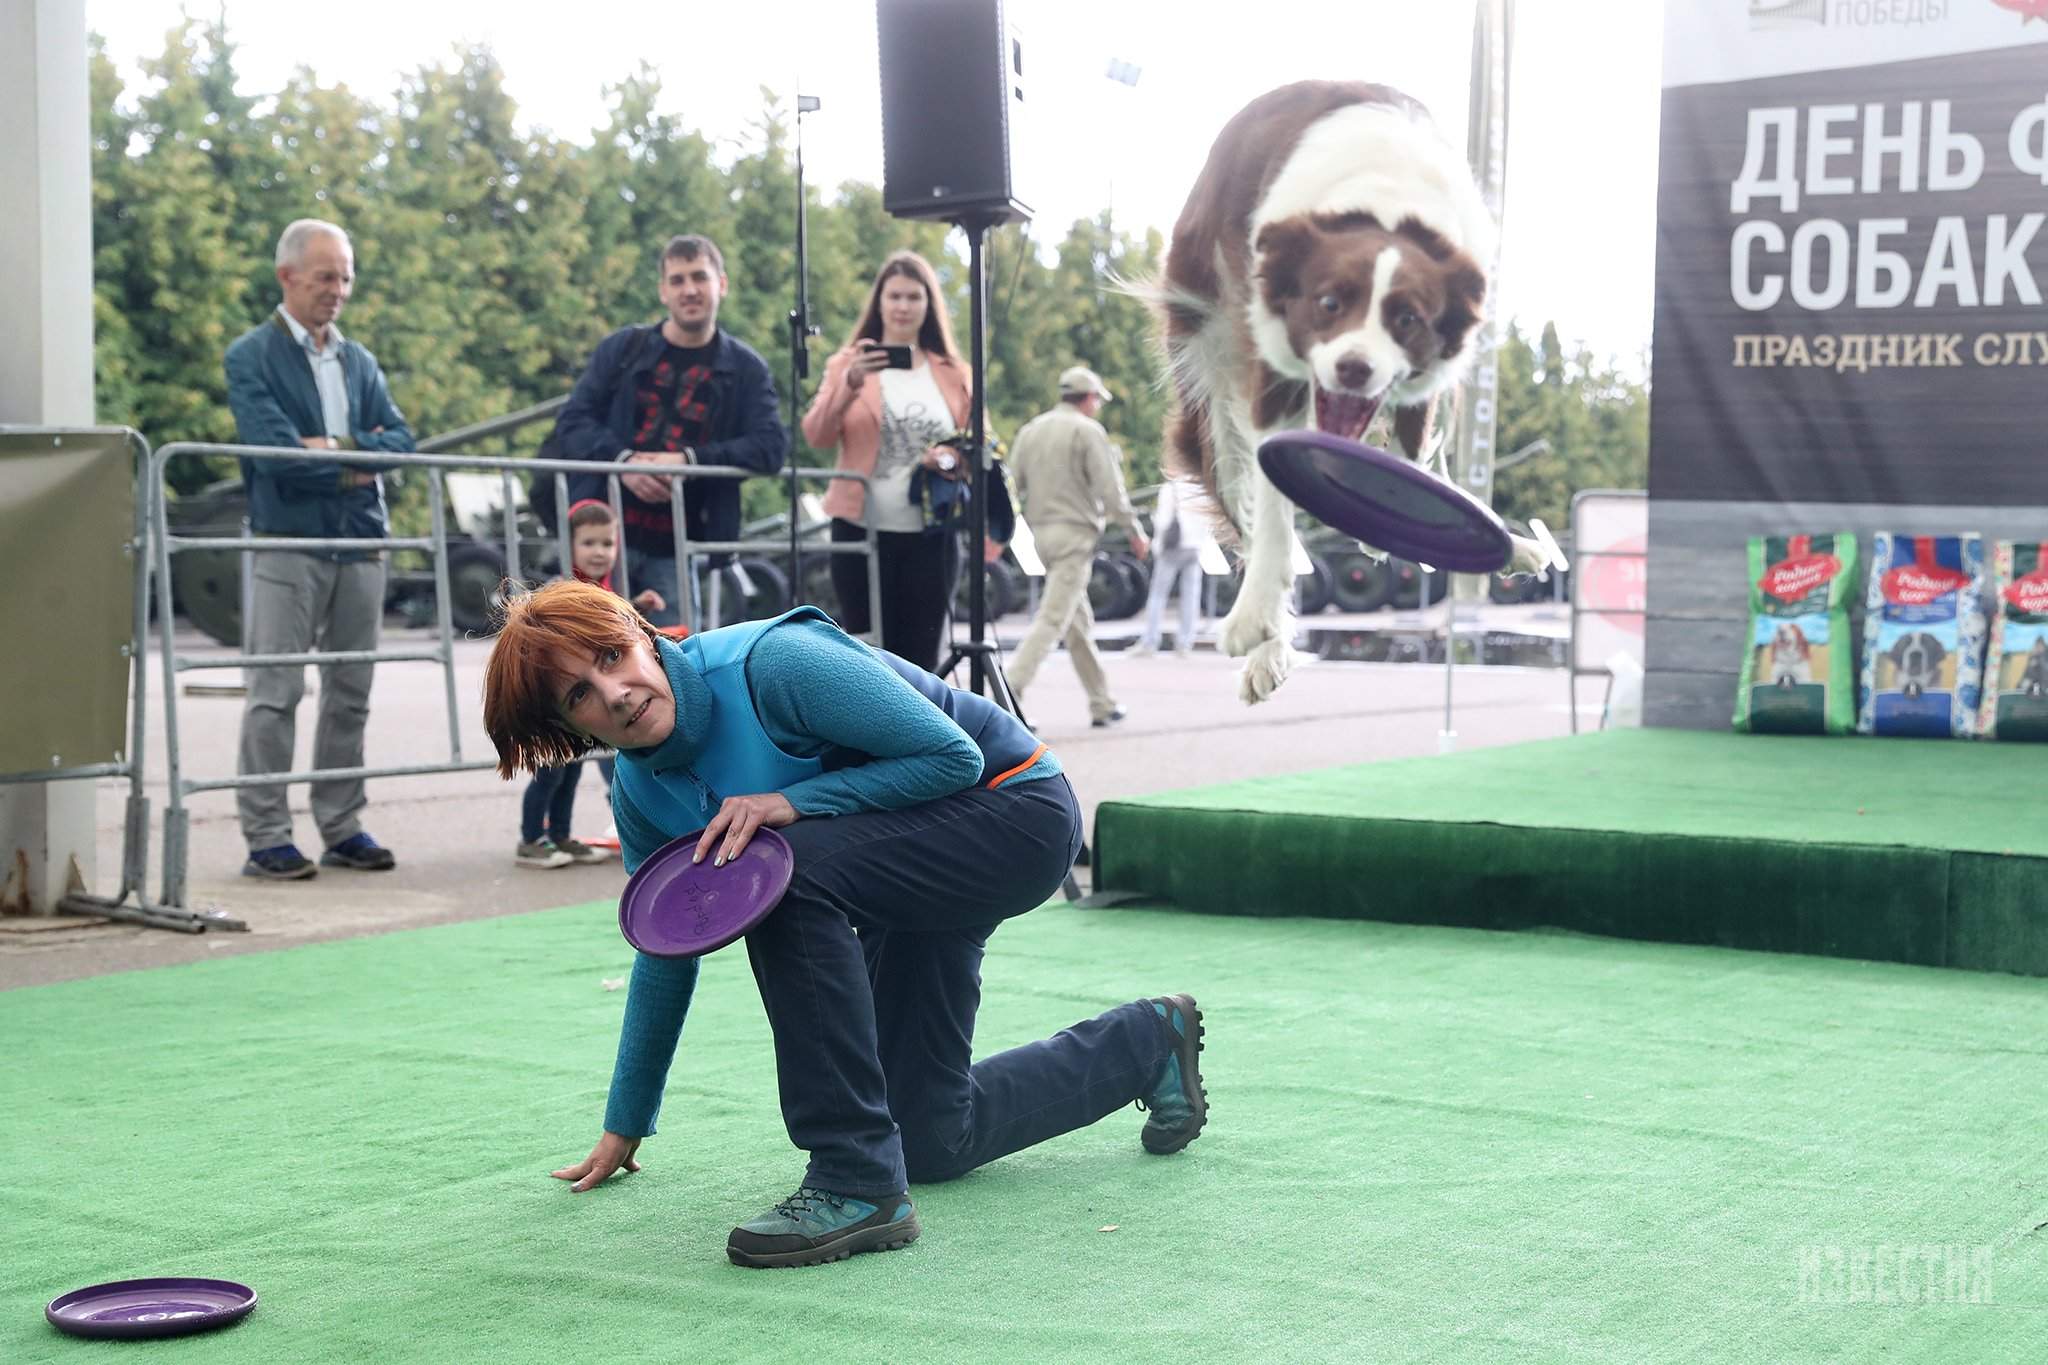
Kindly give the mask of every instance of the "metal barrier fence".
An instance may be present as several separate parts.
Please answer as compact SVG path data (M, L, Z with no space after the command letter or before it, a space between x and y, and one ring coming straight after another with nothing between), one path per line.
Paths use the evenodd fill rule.
M166 809L159 917L202 919L170 927L243 926L219 917L193 917L187 906L188 796L199 792L338 779L362 779L494 769L496 759L463 759L450 610L447 503L443 474L451 469L500 471L503 480L505 549L510 579L522 579L514 481L521 471L555 477L560 564L565 571L573 563L567 514L567 478L594 472L590 461L370 451L332 451L180 442L164 446L148 456L145 502L156 583L165 702L168 800ZM193 670L383 662L438 662L443 666L450 753L445 762L300 770L197 779L186 776L178 733L177 675ZM431 649L242 654L202 659L179 658L172 617L171 555L198 550L234 550L248 558L257 553L420 550L432 557L439 643ZM173 536L167 523L166 468L174 458L223 454L245 460L373 466L382 469L425 469L430 482L431 532L425 538ZM641 463L607 467L610 503L623 526L621 478L627 474L660 477L669 484L680 614L686 627L696 628L690 589L693 556L787 549L784 541L690 541L684 504L684 484L693 479L740 481L761 475L729 467ZM444 435L426 444L430 453L510 430L553 413L558 401ZM864 555L867 560L871 621L881 620L878 562L872 534L863 540L819 545L814 553ZM789 467L783 478L870 482L867 476L846 471ZM147 601L138 588L138 662ZM631 593L623 553L616 581L623 596ZM138 681L135 728L141 733L141 689Z
M131 639L124 648L131 672L129 729L123 753L114 761L0 774L0 785L121 777L128 778L119 889L110 897L75 891L60 898L59 907L74 913L104 916L161 927L197 931L208 927L245 928L240 922L214 912L195 913L151 902L146 894L149 804L143 789L147 749L147 681L146 652L152 558L148 551L152 512L149 481L145 476L152 455L147 440L131 428L83 428L0 427L0 435L47 438L58 448L66 438L119 436L130 443L136 455L133 535L121 548L133 562Z

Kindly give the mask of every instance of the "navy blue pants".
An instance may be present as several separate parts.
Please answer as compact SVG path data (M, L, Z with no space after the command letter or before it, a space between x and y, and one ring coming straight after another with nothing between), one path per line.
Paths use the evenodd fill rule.
M545 836L558 841L571 836L573 808L582 762L578 761L565 766L539 769L534 772L524 794L522 808L521 840L525 843L535 843Z
M993 791L977 788L910 809L799 821L779 831L795 850L795 877L780 906L747 937L749 955L774 1037L781 1104L790 1140L811 1155L805 1184L847 1195L875 1197L901 1192L908 1183L948 1180L1002 1156L1093 1122L1148 1092L1172 1047L1172 1031L1145 1000L1133 1001L1040 1041L971 1061L984 944L1000 922L1043 904L1060 887L1082 840L1081 812L1064 776Z

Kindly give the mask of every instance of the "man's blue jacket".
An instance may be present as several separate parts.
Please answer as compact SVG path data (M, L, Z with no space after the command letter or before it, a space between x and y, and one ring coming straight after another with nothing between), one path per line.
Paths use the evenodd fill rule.
M229 347L225 359L228 396L241 445L298 448L302 436L327 436L321 401L310 363L282 317L274 312L267 321L244 334ZM248 494L252 529L260 534L301 537L372 538L386 535L387 517L381 482L361 487L345 487L344 472L370 467L325 461L244 460L239 461ZM391 398L382 371L372 354L358 342L342 341L341 360L349 400L350 440L356 449L406 452L415 449L414 435ZM362 558L358 553L339 553L336 558Z
M628 326L600 342L558 417L553 439L560 457L611 464L631 445L639 380L659 362L666 345L659 326ZM719 327L712 362L711 432L694 447L698 463L744 468L760 475L781 471L790 442L780 415L775 383L764 359L750 347ZM688 534L693 541L738 539L741 497L736 480L693 480L684 490ZM642 551L664 556L674 553L666 506L652 508L624 494L627 513L626 543ZM586 498L608 499L607 469L569 478L570 503Z

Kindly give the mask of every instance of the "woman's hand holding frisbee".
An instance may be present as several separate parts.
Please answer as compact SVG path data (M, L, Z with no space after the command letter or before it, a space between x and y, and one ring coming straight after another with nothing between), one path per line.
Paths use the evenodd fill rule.
M794 823L799 817L785 796L778 792L726 798L705 828L699 840L692 862L701 862L717 847L713 866L720 866L738 856L746 847L755 831L762 828L780 828Z

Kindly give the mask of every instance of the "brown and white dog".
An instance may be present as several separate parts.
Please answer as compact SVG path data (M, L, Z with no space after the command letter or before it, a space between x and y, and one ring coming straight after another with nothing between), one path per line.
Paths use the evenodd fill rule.
M1239 112L1220 133L1175 227L1159 301L1165 351L1177 402L1169 425L1168 462L1202 479L1244 551L1244 583L1221 629L1224 651L1247 660L1239 691L1245 702L1265 701L1285 678L1292 663L1293 508L1257 467L1256 447L1271 432L1312 426L1360 441L1381 406L1391 407L1394 437L1411 460L1428 453L1436 399L1463 376L1485 308L1495 227L1461 155L1443 138L1420 103L1389 87L1360 83L1307 81L1268 92ZM1517 564L1540 567L1544 551L1518 541Z
M1773 684L1786 687L1812 683L1811 646L1802 629L1795 622L1785 621L1776 626L1770 648L1769 679Z

